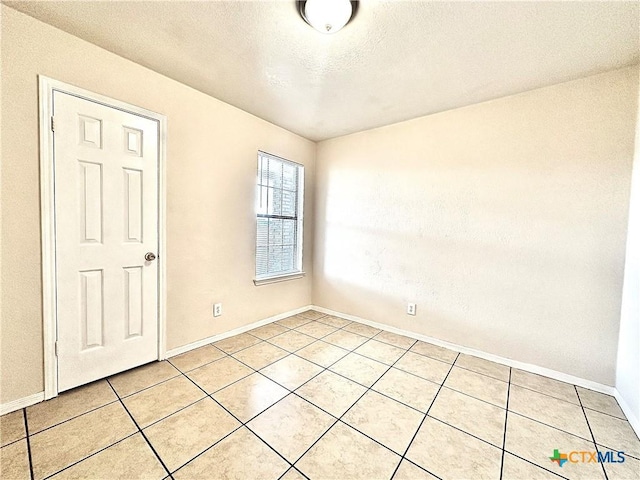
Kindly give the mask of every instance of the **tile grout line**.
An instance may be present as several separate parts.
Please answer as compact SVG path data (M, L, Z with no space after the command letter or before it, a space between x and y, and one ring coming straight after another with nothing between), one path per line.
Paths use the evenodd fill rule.
M370 341L375 340L375 336L384 331L382 330L372 337L369 337L346 330L347 333L352 333L366 339L364 342L351 349L325 341L324 338L333 334L347 326L346 324L344 327L339 328L333 332L316 339L317 340L291 353L291 354L322 367L324 369L328 369L350 354L352 353L364 358L371 360L384 365L388 366L390 365L379 360L365 355L356 351ZM326 367L325 366L301 356L296 353L318 342L324 343L330 346L345 350L347 353ZM404 350L403 354L389 366L393 366L407 352L408 352L417 341L414 341L410 347L406 348L390 344L386 344L396 348ZM367 388L367 386L362 384L339 373L331 370L332 372ZM424 380L428 380L418 376L413 375Z
M605 412L586 406L582 405L586 413L587 409L589 411L595 412L615 419L624 421L629 422L629 421L626 417L622 417L618 416Z
M401 400L395 398L383 392L376 390L372 387L369 388L377 394L384 397L394 401L408 408L420 413L420 414L424 414L424 411L410 405ZM338 375L349 380L354 381L344 376L343 375L336 373ZM366 388L366 385L358 384ZM385 374L389 371L390 370L386 370ZM331 372L334 373L336 372Z
M353 426L342 420L342 417L370 390L376 393L422 414L425 413L401 401L379 392L373 389L373 385L378 382L376 381L371 387L367 387L341 374L332 371L327 368L325 368L322 373L326 370L330 373L337 375L366 389L364 393L338 418L334 415L307 398L303 397L295 391L292 393L302 400L308 402L316 408L336 419L336 421L325 431L321 437L331 429L336 424L340 422L351 428L376 443L395 454L399 454L391 449L391 448ZM392 368L388 368L380 378L381 378ZM300 460L308 450L296 460ZM314 444L320 439L319 437ZM335 364L340 360L336 360ZM424 470L421 466L420 468Z
M32 454L30 442L30 438L28 424L26 408L22 409L25 431L28 457L30 476L31 480L34 480L33 462L32 458Z
M508 451L504 452L507 453L525 462L530 464L539 469L541 469L559 478L565 479L566 480L570 480L569 478L559 474L547 468L537 464L530 460L524 457L512 452Z
M110 402L77 415L41 430L31 435L29 434L27 425L25 423L25 431L26 431L29 450L30 468L32 472L30 441L30 437L41 433L95 411L121 401L112 385L108 381L106 378L101 380L107 382L116 395L116 399ZM59 470L58 470L44 478L49 478L80 463L125 440L133 436L139 432L135 432L122 438L78 460L73 462ZM152 386L155 386L165 382L167 380L164 380ZM25 422L27 421L26 416L26 407L24 410L25 418ZM152 387L147 387L139 391L147 390ZM131 418L131 414L127 411L127 412ZM177 378L177 376L171 378Z
M145 430L152 426L153 426L173 415L182 411L192 406L206 398L208 395L207 393L206 395L182 407L181 407L177 410L158 419L150 423L140 430Z
M576 434L541 421L535 418L533 418L513 410L509 410L512 414L517 415L521 417L545 426L559 431L571 436L588 442L592 440L589 439ZM611 449L614 450L616 449Z
M257 370L240 359L236 358L229 354L234 359L254 371L243 378L247 378L255 373L274 383L288 392L288 393L274 403L254 415L245 422L243 422L237 417L221 403L213 397L213 394L226 388L241 380L241 379L217 390L216 392L209 394L210 398L216 402L222 408L235 418L248 430L265 444L279 456L285 460L290 466L281 476L280 478L284 476L289 470L293 469L299 472L306 478L308 478L305 474L295 467L295 462L291 462L287 459L265 440L248 426L247 424L289 396L293 395L309 403L315 407L335 418L333 415L306 399L295 393L295 390L314 379L329 368L314 363L295 354L308 346L318 342L323 338L343 328L332 327L337 329L320 338L316 338L298 331L295 329L318 320L313 320L293 328L286 327L282 325L285 328L289 328L289 331L293 331L314 338L314 341L293 351L289 351L277 345L267 341L270 339L263 339L264 342L281 349L285 350L288 354ZM265 368L291 356L302 359L322 368L319 372L311 377L293 390L291 390L275 380L270 378L260 371ZM320 438L336 424L338 420L335 421L321 436ZM301 456L296 459L296 463L308 451L307 449ZM269 338L273 338L289 332L284 332ZM343 358L344 356L330 364L332 365ZM207 450L215 446L215 444L207 448ZM348 351L347 355L353 351ZM196 459L191 459L188 463Z
M222 387L210 393L207 392L188 376L188 374L200 368L200 367L193 369L188 372L184 372L180 371L180 375L187 377L192 383L196 384L196 386L206 393L207 396L212 395L230 386L235 384L251 375L255 373L255 369L242 362L231 355L225 354L225 357L219 359L205 365L210 365L225 358L230 358L240 363L254 371L245 375Z
M222 356L213 360L206 362L193 368L189 371L208 365L223 358L228 355L227 353L216 347L215 347L213 343L209 343L197 348L179 355L177 355L164 359L168 362L175 368L179 370L183 373L187 373L181 370L172 360L173 360L184 355L188 355L193 352L201 348L209 346L214 348L222 354Z
M215 391L207 395L212 395L240 381L255 373L259 373L259 374L283 388L293 394L293 391L282 385L276 381L268 377L263 373L259 371L272 365L291 356L297 357L314 364L317 365L323 369L315 375L298 387L296 389L308 382L319 375L328 368L310 361L295 354L297 352L305 348L318 342L323 338L330 335L336 331L342 329L338 327L338 329L320 338L310 337L315 339L314 341L308 344L293 351L289 351L279 346L268 341L268 338L262 341L268 344L281 349L288 353L284 356L258 369L256 369L242 360L235 357L233 355L239 352L234 352L234 354L226 354L234 360L242 364L253 371L253 372ZM350 353L353 353L353 351L348 351L345 355L335 362L333 362L330 366L334 364L338 361L343 358ZM245 349L239 350L240 351L245 350L259 344L255 344L250 346ZM298 333L302 333L297 331L294 329L289 329L289 331L295 331ZM286 331L281 334L287 333ZM259 413L261 414L264 410ZM302 326L307 324L303 324ZM275 337L269 337L274 338Z
M449 390L473 399L481 402L488 405L504 410L506 410L506 407L501 406L497 404L493 403L481 398L479 398L471 394L462 391L457 389L450 386L444 386L445 389ZM417 377L425 380L427 380L421 377ZM405 372L408 373L410 372Z
M428 408L427 409L423 418L411 439L407 447L401 457L400 461L391 476L391 480L397 472L402 462L405 458L409 450L426 419L442 388L460 355L460 353L458 353L455 358L432 400ZM428 472L432 474L434 473Z
M307 476L294 466L291 466L288 470L283 473L279 478L278 476L278 480L282 480L289 472L293 470L296 473L300 475L305 479L310 480L308 476Z
M252 331L245 332L256 338L260 339L264 342L288 352L289 354L257 370L234 356L232 356L239 352L250 348L259 344L260 342L231 353L223 352L242 363L253 370L258 371L287 357L293 355L315 364L325 369L329 368L307 359L298 355L297 352L314 344L320 341L329 345L345 350L347 353L330 365L331 366L341 359L348 355L350 353L354 353L358 355L378 362L384 364L384 363L361 354L355 351L369 341L375 339L375 337L385 331L372 327L369 328L380 331L370 337L344 329L356 322L350 322L340 327L321 322L321 319L330 315L324 315L315 320L310 320L305 323L292 328L279 324L278 321L273 322L284 328L288 329L288 332L285 332L263 339L250 333ZM293 351L290 351L276 344L268 341L287 333L291 331L310 337L314 339L312 342ZM351 349L336 345L326 341L323 339L341 330L361 337L366 340L361 344ZM315 337L311 335L301 332L297 329L314 322L318 322L335 329L334 330L320 337ZM409 348L400 347L384 342L388 345L408 351L417 341L415 339ZM211 344L210 345L215 346L215 344ZM306 316L305 319L309 319Z
M57 475L62 472L67 470L74 466L79 464L118 444L136 435L139 432L134 432L114 442L84 457L65 466L61 469L44 477L44 480L51 478Z
M254 419L257 415L253 417L243 425L244 427L261 441L275 453L285 461L289 466L281 476L285 475L290 469L294 467L293 463L286 458L265 440L247 425L250 421ZM281 400L285 398L290 395L286 395L286 396L276 402L277 404Z
M198 388L203 391L207 395L203 398L209 398L217 405L221 408L237 421L240 425L229 432L204 450L193 457L183 464L181 465L172 472L171 475L179 470L200 456L243 427L244 423L222 404L212 397L213 394L207 394L207 392L194 381L185 374L182 374Z
M403 461L411 464L421 470L428 473L430 475L439 480L443 480L442 478L427 470L423 467L422 467L415 462L408 458L404 457L403 457L395 470L393 475L395 475L399 469ZM391 480L393 480L393 476L392 475Z
M253 371L253 372L221 388L210 394L208 393L185 373L181 373L198 388L204 392L209 398L240 423L240 426L229 433L186 462L175 470L174 473L206 452L215 446L230 435L243 427L247 428L250 432L271 449L287 463L289 464L289 468L282 474L284 475L295 466L267 442L254 432L247 424L277 403L293 393L293 392L268 377L249 365L225 352L225 354ZM275 383L282 388L289 392L273 404L261 411L244 422L234 414L226 407L212 396L216 393L254 374L259 374L270 381ZM293 352L286 352L289 354L279 359L264 367L274 364L278 361L293 355ZM259 342L246 348L250 348L255 345L259 345ZM266 340L261 341L268 343ZM295 329L288 329L290 331Z
M373 391L377 393L375 390L372 390L375 385L387 372L391 370L396 363L404 356L417 341L416 339L410 347L405 350L403 354L386 369L383 374L376 379L371 386L364 388L367 388L363 394L358 397L354 403L352 403L350 407L346 409L338 419L306 450L303 453L296 461L296 463L306 455L311 449L316 444L339 422L343 422L342 423L363 435L397 455L393 450L367 435L362 432L354 427L343 421L342 419L369 391ZM342 376L328 369L344 358L343 356L342 358L333 363L325 369L335 374ZM360 347L361 345L353 349L350 353L354 353L354 350ZM372 336L371 338L362 344L363 345L373 338ZM353 382L360 385L362 385L357 382ZM343 377L348 379L350 381L354 381L353 380ZM309 402L316 406L313 402Z
M255 368L239 359L238 359L233 356L236 352L234 354L230 354L223 352L225 356L197 367L188 371L189 372L184 372L178 369L183 376L184 376L206 394L207 397L211 397L213 399L212 395L216 394L220 391L225 389L256 373L260 373L271 381L274 381L263 374L257 370ZM212 364L216 362L224 359L225 358L230 358L240 363L251 370L251 372L232 382L219 388L214 391L209 393L202 387L195 382L188 374L204 366ZM265 368L274 364L279 361L291 356L295 353L287 351L283 349L288 354L268 364L261 368ZM259 344L258 343L245 348L247 349ZM287 388L279 384L278 385L286 389ZM263 342L268 343L264 339ZM237 352L244 350L246 349L242 349ZM276 345L270 344L274 346ZM277 347L280 348L282 347ZM174 367L177 368L179 367Z
M315 407L335 418L339 421L339 418L327 411L322 408L311 401L301 396L300 394L296 393L296 391L326 371L328 371L328 372L336 375L360 386L367 389L367 392L373 385L370 387L368 387L346 376L339 373L333 371L329 369L337 363L339 362L351 353L356 353L355 350L369 341L371 339L368 339L362 344L355 347L355 348L351 350L343 349L347 351L347 353L343 356L331 363L326 367L306 359L302 357L299 357L323 368L321 369L324 369L297 387L292 391L292 393L303 400L304 400L311 404ZM377 379L381 378L390 370L391 366L389 366L389 368ZM356 403L354 403L346 410L348 411ZM337 423L336 421L327 431L331 428L332 428L335 423ZM335 346L336 345L330 344L327 345ZM377 380L373 383L375 384ZM340 348L344 348L342 347L337 347ZM363 358L367 358L369 357L365 357ZM327 342L322 342L325 343ZM378 362L381 363L383 362Z
M413 347L418 340L408 337L390 332L386 330L381 330L381 332L380 332L373 337L374 340L399 348L405 349L407 350ZM381 333L390 333L394 335L398 335L400 337L409 338L407 339L412 340L412 342L410 346L405 348L405 347L397 345L397 344L390 343L390 341L381 340L377 338Z
M177 413L186 409L194 405L208 396L206 392L204 396L193 401L181 407L177 410L153 421L140 430L146 429ZM151 386L142 389L132 394L122 397L122 400L130 398L137 394L168 382L168 381L176 379L183 376L186 378L186 374L178 369L179 374L166 380L163 380ZM105 406L118 402L119 400L114 401L104 405ZM202 388L198 387L199 389L204 391ZM187 377L190 381L192 379ZM91 411L97 410L97 408L93 410ZM174 366L176 369L178 368Z
M519 388L545 396L553 399L559 401L575 406L579 406L579 403L575 403L568 400L563 399L545 392L526 386L524 386L514 382L513 385L518 388ZM575 388L575 385L566 383L567 386Z
M313 342L292 352L289 352L289 355L281 358L270 364L270 366L281 360L290 356L294 356L302 359L309 362L322 368L322 370L316 374L311 377L293 390L291 390L285 386L274 380L268 377L263 373L259 370L255 370L249 365L234 357L234 359L246 366L254 370L254 372L259 374L283 388L293 394L319 408L335 418L337 418L328 412L309 401L295 392L297 390L314 379L325 371L328 371L344 378L365 388L367 387L345 376L328 369L347 356L350 353L356 353L355 350L365 343L367 343L370 339L369 337L363 344L357 345L354 349L350 350L345 349L342 347L338 347L343 349L348 352L336 361L332 362L329 366L325 367L324 366L308 360L295 354L297 352L315 343L322 341L321 339L317 339ZM269 408L274 405L272 405L258 414L251 418L252 419L259 415ZM330 335L336 332L332 332L324 336ZM219 391L227 387L223 387L217 391ZM329 345L335 346L336 345L326 343ZM345 327L342 327L337 329L340 330ZM266 368L268 365L262 368Z
M379 376L373 384L365 390L363 394L358 397L337 419L333 424L300 455L294 464L294 466L330 431L339 423L344 416L348 412L370 391L377 381L381 378L401 359L409 350L407 349L392 365L387 368L383 374ZM368 436L353 427L345 422L341 422L346 426L366 436L372 440L376 443L382 446L390 451L395 454L396 454L393 450ZM329 371L335 373L329 370L330 367L344 358L343 356L341 359L337 360L327 367L322 371ZM351 350L350 353L354 353L354 350L358 348L365 343L366 343L374 337L370 337L367 341ZM302 397L299 397L307 401L318 408L320 408L312 402ZM330 414L332 417L337 418L328 412L325 412ZM360 385L362 385L357 382L353 382ZM324 408L320 410L325 411ZM352 381L354 380L348 379ZM303 470L297 469L301 471Z
M364 388L369 389L380 395L392 400L406 407L416 411L422 414L426 413L406 403L383 392L378 391L373 388L377 382L377 381L369 387L355 380L354 380L343 374L329 369L344 358L350 353L358 354L354 351L347 354L334 362L328 367L324 367L321 365L313 363L323 368L323 371L311 378L306 382L296 389L296 390L315 378L325 370L329 371L329 372L347 380L356 384ZM395 362L391 365L383 363L371 358L362 356L363 357L377 362L389 367L384 373L378 380L380 379L393 368L401 372L414 376L419 379L425 381L434 385L438 386L439 384L430 380L400 369L394 366ZM306 400L327 413L325 410L306 399L297 394L302 399ZM472 398L477 399L462 392L457 392L469 396ZM307 360L302 357L298 357L304 360ZM294 390L292 393L296 393ZM496 406L491 404L489 405ZM401 358L400 356L398 360Z
M341 327L337 327L329 325L331 327L335 329L335 330L324 335L318 338L311 335L306 334L297 330L299 328L303 326L308 325L308 323L296 327L289 330L304 335L314 338L314 341L300 348L295 350L296 351L302 350L304 348L318 341L324 341L323 339L338 332L338 331L342 331L365 338L370 338L365 336L351 332L343 329L351 324L345 325ZM264 340L269 343L280 348L277 344L269 342L268 340L272 340L272 339L284 334L284 333L268 338L270 339ZM343 346L338 348L344 348ZM323 324L326 325L328 324ZM329 342L324 342L327 343ZM349 349L344 349L347 350Z
M578 391L577 386L573 385L577 396L587 425L591 436L592 441L594 445L596 452L598 451L598 445L596 441L587 416ZM604 466L604 463L599 462L603 472L606 480L608 480L608 475Z
M108 403L113 403L117 402L121 399L126 399L157 386L179 377L182 372L176 367L168 360L164 360L172 366L178 373L167 378L157 381L157 382L139 389L131 393L124 395L118 394L117 390L112 385L112 388L116 395L116 399ZM108 379L114 377L108 377L103 379L111 384ZM144 365L152 365L156 362L152 362L149 364ZM95 409L103 407L98 407Z
M107 378L107 382L114 392L118 397L120 403L131 419L138 431L142 436L158 460L169 476L171 475L171 473L147 437L145 433L144 433L135 419L120 397L115 389Z
M349 333L360 336L366 339L362 344L358 345L351 350L326 342L322 339L337 332L337 331L342 330L353 322L350 323L341 327L337 327L331 326L337 329L319 338L311 337L315 340L308 344L293 351L289 351L279 346L268 341L268 339L264 341L272 345L282 349L288 352L288 355L276 360L273 362L257 370L241 360L234 357L233 358L237 361L250 368L256 373L260 374L269 380L275 383L292 393L298 389L318 376L326 370L327 370L345 357L350 353L354 353L365 358L369 358L362 355L354 351L359 348L374 337L368 337L351 332L347 331ZM291 390L285 386L270 378L260 371L261 370L278 362L290 356L294 356L318 366L323 369L315 375L314 375L302 384L297 387L293 390ZM297 356L297 352L319 342L325 343L327 344L345 350L347 353L326 367L317 363L307 359L298 355ZM349 380L360 385L359 383L335 372L331 371L331 373L334 373L348 379ZM306 325L310 322L303 324L295 328ZM290 331L295 331L302 334L302 332L298 332L294 329L290 329ZM367 388L366 386L362 385L363 387ZM217 391L222 390L221 388ZM274 338L273 336L269 338ZM377 363L382 363L381 361Z
M373 337L367 337L347 331L348 333L352 333L367 339L362 344L355 346L352 350L343 349L349 352L339 359L332 363L327 367L320 365L319 366L323 368L322 370L297 387L293 391L282 385L276 381L269 378L263 373L259 371L255 371L269 380L272 381L289 392L287 395L273 404L263 410L250 419L245 423L248 423L258 416L265 412L267 410L272 407L291 394L292 394L305 401L324 412L331 416L331 417L336 418L333 414L325 410L309 400L299 395L295 390L297 390L307 383L311 381L325 371L335 374L361 386L366 389L364 393L341 415L341 417L336 420L317 440L313 442L311 446L300 455L292 465L292 467L295 467L295 463L297 463L317 442L340 421L342 417L370 390L372 389L373 385L393 367L393 365L403 357L418 340L414 341L410 347L404 351L402 355L390 366L385 364L381 362L377 362L389 367L385 371L371 386L372 387L367 387L347 377L335 372L329 370L330 367L337 363L345 357L350 353L356 353L355 350L359 348L365 344L369 341L373 339ZM355 428L345 422L341 422L353 429L359 433L365 436L376 443L387 449L395 454L395 452L385 445L372 438ZM336 331L340 330L351 324L348 324L324 336L332 335ZM306 346L298 349L290 354L302 359L295 354L295 352L307 347ZM268 446L278 453L278 452L265 441L260 437L259 437L263 442L267 443ZM312 342L310 345L319 341L323 341L320 339L316 339L316 342ZM247 427L251 432L255 434L249 427ZM360 356L364 358L369 358L358 354ZM241 360L235 359L238 361L244 364ZM248 364L247 367L252 368ZM336 346L332 344L328 345ZM303 358L303 360L309 361L307 360ZM281 358L277 361L282 360ZM326 341L322 343L327 343ZM343 348L342 346L338 348ZM402 402L397 402L403 404ZM392 399L396 401L398 400ZM306 475L302 474L306 477ZM374 338L376 334L375 333Z
M505 449L506 443L507 427L509 407L509 401L511 382L512 373L512 369L513 368L509 367L509 375L507 393L507 397L505 409L505 419L503 435L502 450L501 455L500 478L502 480L503 478L504 467Z
M235 428L222 437L211 445L206 448L201 452L196 455L175 469L170 475L172 478L173 474L174 474L197 458L201 456L209 450L217 445L239 430L244 426L241 424ZM239 422L237 418L217 402L213 399L211 399L228 413Z
M289 356L293 355L308 361L310 361L299 356L295 353L311 345L320 341L329 345L344 349L347 353L342 357L331 364L327 368L322 365L316 364L324 369L315 375L299 386L295 390L301 388L305 384L309 382L322 373L326 370L347 380L355 383L367 389L343 414L339 419L335 422L308 448L296 461L296 462L300 460L325 434L339 422L340 422L356 431L366 437L370 439L370 440L397 455L397 453L387 446L375 439L371 437L367 434L361 431L357 428L345 422L342 418L369 390L373 390L374 392L384 396L408 408L410 408L424 414L425 413L412 407L408 405L401 401L379 392L373 389L374 385L392 368L394 368L394 366L405 354L409 352L434 360L438 361L444 364L449 365L449 370L447 374L443 380L442 384L438 384L422 377L410 373L403 370L401 371L417 377L421 379L440 386L438 394L442 387L447 388L450 387L444 387L444 383L447 377L455 363L459 355L456 355L456 357L451 364L442 360L426 355L420 354L411 350L414 345L418 343L418 340L414 340L414 341L410 346L405 349L404 347L398 347L395 345L391 345L397 348L404 350L403 354L390 365L384 363L366 356L355 351L367 343L371 340L375 340L375 336L376 336L383 331L379 332L372 337L369 337L346 330L347 333L352 333L367 339L361 344L354 347L353 349L349 350L330 343L326 341L322 340L324 338L339 330L343 330L348 324L320 338L316 339L316 341L311 343L292 352L291 351ZM346 376L334 371L329 369L345 357L351 353L353 353L359 356L376 362L384 365L388 367L382 375L369 387L358 382ZM257 373L272 381L290 392L283 399L287 396L292 393L303 400L309 403L315 407L328 414L334 418L336 418L334 415L320 407L311 401L301 396L297 393L282 385L276 381L268 377L260 371L255 369L249 365L241 361L243 360L235 359L244 364L248 367L252 369ZM497 447L489 442L481 438L467 432L447 423L433 417L430 417L443 423L461 432L471 436L497 449ZM246 422L248 423L282 400L282 398L276 402L257 414ZM482 374L478 372L473 372L484 376L490 378L501 381L500 380L490 376ZM427 471L427 470L413 462L412 463L422 470ZM282 360L287 357L282 358L277 360L270 365ZM466 395L472 398L476 398L469 395L465 394ZM248 426L247 428L255 434ZM294 329L289 329L291 330L298 331ZM274 451L276 450L272 447L271 447ZM221 390L227 387L223 387ZM263 440L264 442L268 444L267 442ZM463 392L458 393L464 394ZM434 399L435 402L435 396Z
M1 446L0 449L3 449L9 446L15 445L14 444L26 439L27 437L25 436L9 442ZM22 408L18 409L8 413L14 413L21 412L22 410Z
M259 342L253 344L246 347L244 347L232 352L228 352L224 350L219 347L216 347L216 343L220 343L228 339L226 339L215 342L208 344L215 347L219 350L226 354L227 356L231 356L235 359L234 355L242 351L246 350L259 344L264 342L288 352L289 355L293 353L282 347L276 344L268 341L274 338L285 334L293 331L299 334L304 335L313 339L313 341L306 345L296 350L296 351L314 343L320 339L315 337L296 330L298 328L318 320L309 320L308 321L296 327L292 328L280 324L276 321L272 322L283 328L288 330L264 339L250 333L251 331L243 332L245 333L239 335L247 334L259 340ZM340 330L345 327L332 327L337 329L336 330L320 338L323 338L333 333L338 330ZM267 324L262 327L266 326L271 324ZM257 328L262 328L261 326ZM233 338L232 336L228 338Z
M377 391L373 388L378 382L381 379L393 368L394 368L405 373L410 373L395 367L395 364L402 359L406 353L411 352L411 348L419 341L415 340L408 348L404 350L403 354L390 365L384 363L366 356L359 354L354 350L349 353L357 354L365 358L381 363L388 367L372 384L372 385L368 387L344 375L329 369L330 367L326 368L328 371L357 384L367 389L338 419L336 423L340 422L356 431L395 454L399 455L396 451L362 431L341 419L370 391L385 397L415 411L419 412L421 414L425 413L399 400ZM438 385L437 383L415 375L416 377L434 384ZM374 340L374 337L372 337L364 343L356 348L357 349L368 342L370 340ZM344 358L343 357L330 365L332 366ZM421 470L427 471L427 470L416 464ZM402 348L401 346L396 348ZM309 402L314 405L313 402Z
M499 381L503 383L507 383L507 381L501 379L491 375L481 372L472 369L458 364L455 364L456 368L459 368L464 370L470 372L495 380ZM481 358L479 357L474 357L470 355L471 357L476 358ZM488 362L495 363L488 360L487 359ZM505 366L505 365L498 364L498 365ZM459 353L460 356L463 353Z
M478 436L478 435L474 434L462 429L462 428L436 417L429 415L427 416L433 420L448 426L458 431L476 439L498 450L501 450L501 448L487 440Z
M210 394L207 394L207 397L213 401L221 408L235 419L240 425L198 454L174 470L173 474L217 445L222 441L237 431L244 427L248 430L272 450L286 462L289 464L289 468L282 474L284 475L293 465L289 461L268 443L249 428L246 424L262 413L270 407L268 407L252 417L246 422L244 422ZM185 375L185 377L206 394L207 392L194 381ZM277 403L290 394L287 394L276 402Z
M93 412L102 408L110 405L119 401L117 398L114 400L109 402L76 415L61 421L29 435L34 436L52 429L56 427L69 422L80 417ZM100 381L107 379L102 379L97 381Z
M621 452L622 450L600 443L595 442L588 420L587 419L587 424L590 430L591 439L584 437L536 419L515 411L510 412L514 414L545 426L562 432L566 434L588 442L593 442L612 451ZM640 455L632 455L624 452L625 456L638 460L640 460ZM583 407L583 412L586 417L586 410L593 411L597 413L603 413L595 410ZM618 417L612 416L608 416L616 420L628 422L628 420L622 419ZM577 407L581 406L573 404Z

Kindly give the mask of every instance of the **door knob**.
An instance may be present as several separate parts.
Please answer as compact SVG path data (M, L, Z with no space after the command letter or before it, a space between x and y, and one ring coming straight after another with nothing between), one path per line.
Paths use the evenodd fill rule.
M150 252L147 252L145 256L145 260L150 262L156 259L156 255L154 253Z

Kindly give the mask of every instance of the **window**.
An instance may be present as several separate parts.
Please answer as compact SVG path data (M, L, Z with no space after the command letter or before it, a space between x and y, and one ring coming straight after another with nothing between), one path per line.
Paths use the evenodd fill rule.
M302 268L303 201L304 195L304 166L263 152L258 152L257 193L257 202L256 273L255 283L259 284L265 281L280 280L303 275Z

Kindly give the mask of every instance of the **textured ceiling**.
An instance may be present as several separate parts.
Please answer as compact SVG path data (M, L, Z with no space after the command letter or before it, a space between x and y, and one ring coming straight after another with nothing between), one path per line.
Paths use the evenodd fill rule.
M300 19L293 1L165 1L3 2L14 8L312 140L320 140L512 94L639 62L639 10L637 2L514 2L510 3L476 2L361 1L356 18L341 31L333 35L321 35Z

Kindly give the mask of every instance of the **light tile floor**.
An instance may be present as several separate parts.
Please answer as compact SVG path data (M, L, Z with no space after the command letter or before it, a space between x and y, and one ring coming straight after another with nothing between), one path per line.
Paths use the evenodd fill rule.
M58 398L0 417L1 479L82 478L219 479L435 479L640 479L640 442L612 397L346 320L308 311L160 362L153 363L61 394ZM560 452L625 451L625 463L566 463L561 467L549 459L557 448Z

